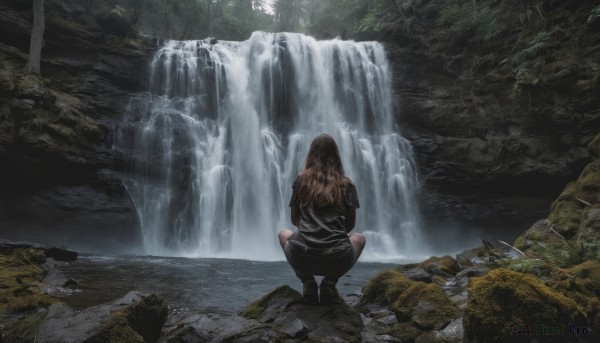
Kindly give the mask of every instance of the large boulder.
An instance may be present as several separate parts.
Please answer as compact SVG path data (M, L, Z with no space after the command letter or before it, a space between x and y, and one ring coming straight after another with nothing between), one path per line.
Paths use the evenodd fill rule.
M302 303L302 295L288 286L282 286L262 298L247 306L242 312L243 316L256 319L263 323L271 324L288 337L296 339L327 340L336 340L349 341L358 340L363 324L360 314L346 304L335 304L322 306Z
M562 294L548 287L539 279L531 275L500 268L492 271L487 275L471 279L469 286L469 298L464 317L465 339L470 342L475 341L496 342L507 341L517 335L527 334L526 330L532 330L531 325L544 325L547 329L572 324L582 327L586 326L584 315L579 309L576 302ZM568 336L556 337L556 341L564 342L571 341L572 337Z
M4 342L24 342L35 341L51 343L102 342L152 342L157 339L168 314L167 304L162 299L155 295L146 295L135 292L130 292L121 298L109 303L95 306L81 311L77 311L62 303L51 305L47 310L33 315L5 330Z
M180 315L176 315L170 318L164 326L163 332L159 341L163 343L184 343L207 342L233 342L237 343L248 342L270 342L279 341L288 336L268 325L255 320L234 315L217 313L185 313Z

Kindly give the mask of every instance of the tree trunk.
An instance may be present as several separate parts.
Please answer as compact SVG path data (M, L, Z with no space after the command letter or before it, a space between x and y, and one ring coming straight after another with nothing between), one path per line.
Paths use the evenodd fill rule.
M44 0L33 0L33 24L30 44L29 59L26 68L26 73L40 74L40 69L41 51L43 44L43 36L45 28L44 13Z

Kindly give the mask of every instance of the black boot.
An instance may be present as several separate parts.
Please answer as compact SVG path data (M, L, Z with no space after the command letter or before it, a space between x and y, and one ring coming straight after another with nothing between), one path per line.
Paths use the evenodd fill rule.
M314 278L304 281L303 282L303 296L304 302L311 304L319 304L318 287L317 283L314 279Z
M324 279L322 280L320 287L320 302L322 305L337 304L343 304L344 302L340 296L338 291L336 288L336 282Z

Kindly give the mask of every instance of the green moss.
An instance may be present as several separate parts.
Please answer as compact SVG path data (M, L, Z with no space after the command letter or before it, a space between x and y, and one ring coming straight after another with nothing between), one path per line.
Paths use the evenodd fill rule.
M600 133L598 133L594 139L589 143L588 148L590 155L596 159L600 159Z
M114 313L109 320L100 327L97 334L88 341L91 343L109 342L114 343L139 342L155 342L168 315L168 308L166 303L156 295L152 294L143 298L138 302L127 308Z
M87 342L94 343L108 342L115 343L144 343L144 338L131 327L128 320L128 310L123 310L114 314L109 321L102 325L98 333Z
M589 260L575 266L561 270L561 272L555 274L555 278L547 283L548 286L574 300L577 304L580 311L584 313L587 322L595 331L600 330L600 295L600 262L596 260Z
M295 300L302 296L298 292L286 285L279 287L270 293L258 300L252 303L245 308L242 312L242 316L252 319L259 319L262 315L271 302L275 299L281 297L289 298Z
M556 268L553 264L541 259L517 259L511 260L503 261L503 267L518 272L532 274L538 277L549 277Z
M513 245L516 248L520 250L524 250L526 247L526 241L522 234L515 241Z
M44 262L46 259L43 251L35 249L19 249L12 251L0 251L0 313L17 313L36 309L39 307L46 307L55 302L53 298L41 292L41 282L44 276L43 268L39 264Z
M546 286L536 277L502 268L498 268L481 277L471 278L468 289L469 299L464 316L465 337L468 341L475 340L489 342L500 342L508 340L508 329L511 324L542 323L548 325L570 323L580 323L582 315L574 301Z
M444 318L457 318L459 311L455 304L450 300L439 286L434 284L428 284L421 282L413 282L410 287L400 294L396 300L391 304L390 309L397 314L399 320L405 319L412 314L415 306L422 301L433 304L435 309L429 314L431 320L434 321L442 320Z
M389 305L389 309L393 311L400 322L406 322L411 321L416 312L415 311L420 305L427 304L431 309L425 314L426 318L421 320L434 327L448 319L456 318L459 314L459 310L438 285L415 281L410 280L397 270L389 270L381 273L369 281L369 282L363 289L363 297L358 305L365 307L367 303L380 302ZM405 326L401 325L390 329L389 334L397 338L405 337L401 332ZM406 334L412 335L411 331Z
M592 163L588 164L579 177L578 181L581 185L581 190L583 191L596 192L600 192L600 160Z
M567 238L574 236L580 226L582 211L585 207L582 203L574 199L566 198L560 198L551 204L551 211L548 217L548 220L555 224L555 230Z
M445 273L451 275L456 275L456 273L460 271L460 267L455 259L447 255L440 257L433 256L419 264L420 268L436 267Z
M397 270L388 270L377 275L362 288L363 296L361 300L361 304L384 301L391 304L397 299L399 295L410 287L413 282Z

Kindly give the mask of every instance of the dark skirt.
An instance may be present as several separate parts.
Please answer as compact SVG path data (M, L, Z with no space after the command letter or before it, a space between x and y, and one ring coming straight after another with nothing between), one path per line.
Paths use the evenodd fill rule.
M287 260L297 274L326 276L338 278L342 276L349 271L355 262L353 247L350 245L342 250L336 249L318 250L312 249L298 240L297 233L294 233L288 240L285 246L284 251Z

